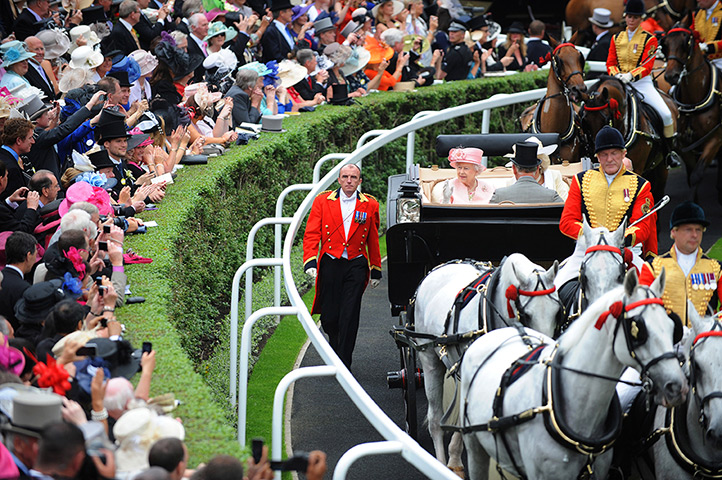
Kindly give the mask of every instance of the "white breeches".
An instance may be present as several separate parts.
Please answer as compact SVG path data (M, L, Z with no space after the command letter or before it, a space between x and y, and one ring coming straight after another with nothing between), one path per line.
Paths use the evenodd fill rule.
M711 63L717 68L722 71L722 58L719 58L711 60Z
M673 119L672 114L658 91L653 84L651 76L648 75L639 80L634 82L631 84L642 96L643 102L651 106L660 116L664 126L669 126L673 125Z

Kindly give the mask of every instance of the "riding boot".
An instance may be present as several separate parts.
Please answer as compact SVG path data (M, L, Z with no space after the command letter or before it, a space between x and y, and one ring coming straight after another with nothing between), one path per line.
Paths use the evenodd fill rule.
M668 169L681 167L682 163L681 158L674 148L674 140L677 134L673 129L673 125L665 125L664 128L663 143L666 154L666 161Z

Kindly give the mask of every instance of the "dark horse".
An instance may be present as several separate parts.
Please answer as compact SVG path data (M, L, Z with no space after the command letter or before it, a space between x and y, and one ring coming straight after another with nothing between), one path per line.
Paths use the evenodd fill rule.
M580 115L584 141L584 154L593 157L596 133L605 125L610 125L619 130L624 137L628 156L632 162L635 172L651 182L654 199L660 199L664 194L668 173L664 158L666 153L660 140L661 121L657 120L654 126L651 119L657 113L648 112L649 108L643 105L641 101L625 89L625 85L615 77L603 76L592 88L588 99L583 104ZM663 95L674 116L676 117L676 108L669 98Z
M575 102L581 101L582 95L586 93L587 88L583 81L584 59L573 43L559 43L550 37L550 44L553 49L550 59L551 68L548 77L546 95L536 104L526 109L521 117L522 129L526 132L535 134L544 133L559 133L561 146L554 156L561 160L578 161L581 141L577 113L575 109Z
M668 32L662 42L662 48L667 60L665 79L671 84L676 86L673 92L673 98L678 107L680 117L678 126L680 151L687 169L688 183L694 192L694 197L697 201L699 184L703 178L705 168L716 155L722 145L722 130L720 122L722 118L720 96L722 92L720 73L709 61L698 47L698 41L690 28L691 19L688 14L684 19ZM722 205L722 166L718 170L716 186L718 200Z

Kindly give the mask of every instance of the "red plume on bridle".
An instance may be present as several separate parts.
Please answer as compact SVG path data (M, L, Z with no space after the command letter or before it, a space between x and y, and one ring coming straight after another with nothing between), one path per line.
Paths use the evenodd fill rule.
M617 100L613 98L609 98L608 102L603 104L599 106L592 106L584 105L584 109L588 111L600 111L609 108L612 112L616 120L619 120L621 118L621 114Z

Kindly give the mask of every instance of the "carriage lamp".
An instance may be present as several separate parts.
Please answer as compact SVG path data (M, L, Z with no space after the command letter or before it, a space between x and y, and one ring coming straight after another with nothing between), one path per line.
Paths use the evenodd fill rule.
M420 222L421 204L421 197L419 193L419 185L415 182L409 180L402 182L399 188L400 194L397 200L397 210L396 208L397 223L416 223Z

